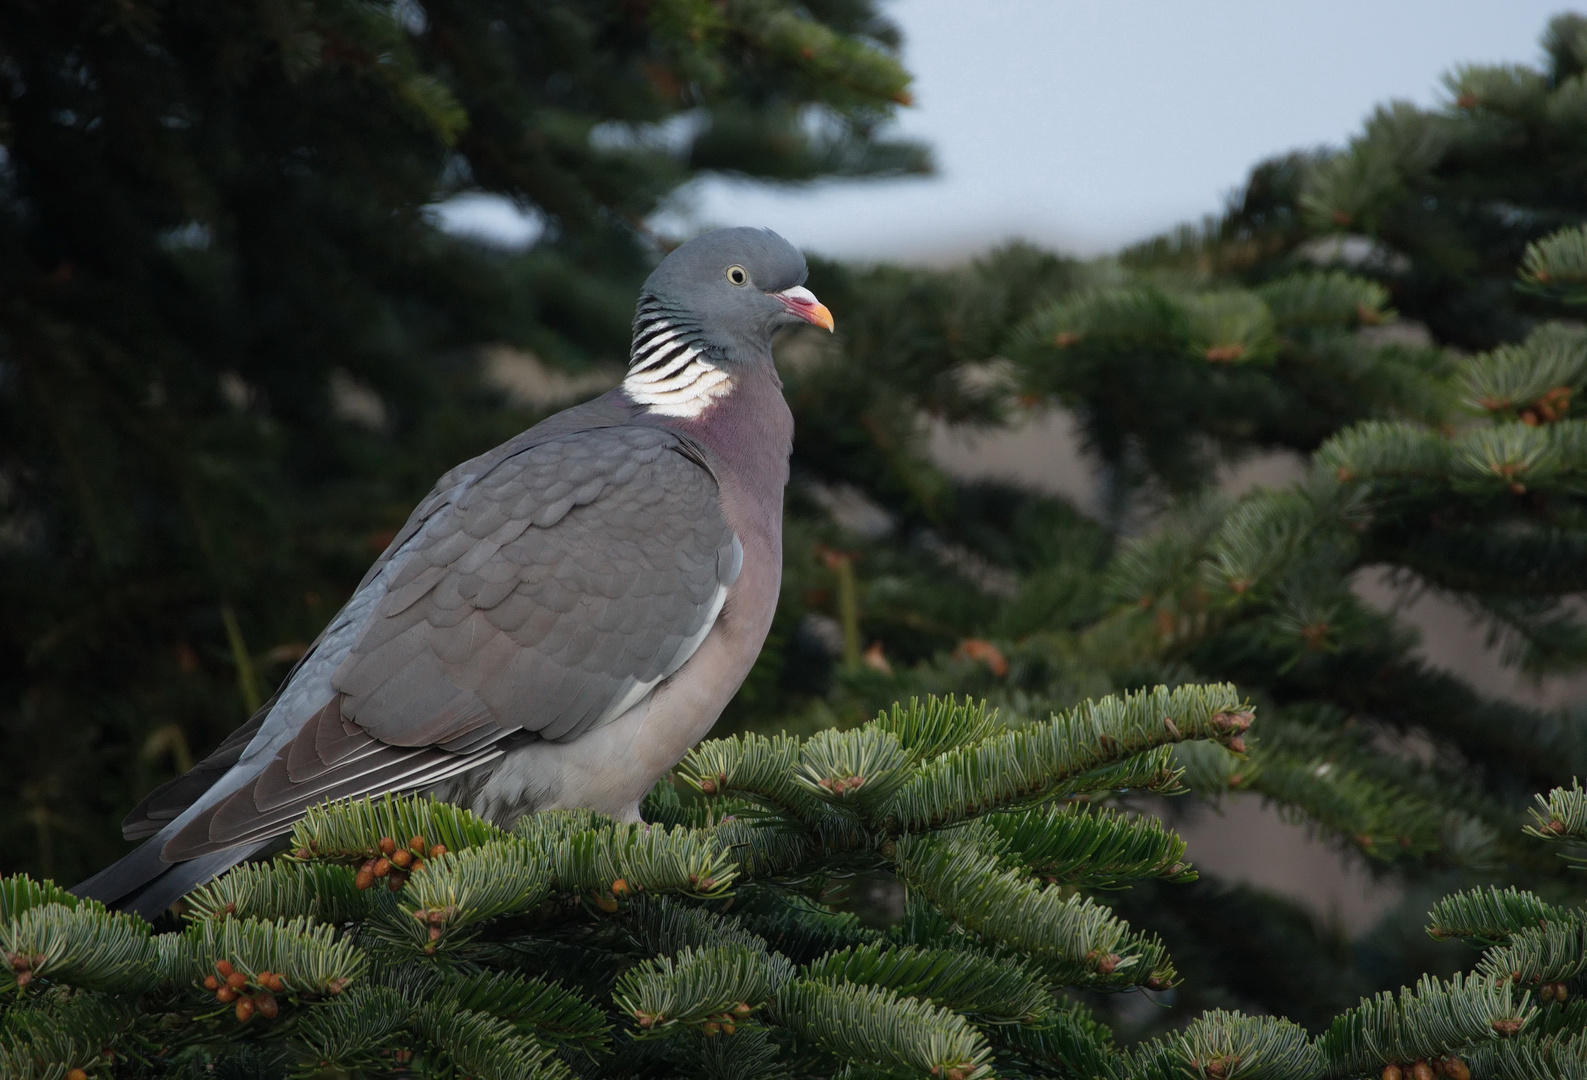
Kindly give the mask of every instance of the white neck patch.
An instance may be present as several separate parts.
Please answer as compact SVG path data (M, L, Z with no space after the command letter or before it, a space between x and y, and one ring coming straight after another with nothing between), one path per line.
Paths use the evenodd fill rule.
M662 318L646 324L635 333L629 371L623 382L623 388L631 399L662 415L684 418L699 417L715 400L732 391L733 383L728 372L708 361L700 348L687 340L686 329Z

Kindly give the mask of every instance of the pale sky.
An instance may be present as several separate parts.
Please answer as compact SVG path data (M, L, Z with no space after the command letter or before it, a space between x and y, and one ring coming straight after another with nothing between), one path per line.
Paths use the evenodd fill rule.
M1398 97L1429 106L1441 99L1440 75L1460 62L1537 62L1538 39L1547 19L1567 5L1533 0L1112 0L894 0L885 6L905 32L904 64L915 74L914 107L902 111L900 129L933 145L939 170L935 178L781 188L713 178L685 191L667 231L690 233L708 225L769 225L806 250L855 260L935 259L982 249L1015 236L1080 255L1104 252L1216 211L1257 160L1291 148L1342 144L1376 104ZM482 227L511 228L486 207L478 207Z

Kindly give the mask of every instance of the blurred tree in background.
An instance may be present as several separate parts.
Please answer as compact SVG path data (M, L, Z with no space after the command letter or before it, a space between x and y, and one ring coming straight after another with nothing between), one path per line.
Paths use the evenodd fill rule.
M813 263L811 286L839 316L837 339L790 338L781 357L797 428L782 601L768 646L722 728L803 733L855 725L912 693L984 696L1016 731L1091 697L1153 685L1230 682L1258 708L1244 753L1188 742L1174 751L1198 799L1253 792L1406 891L1404 904L1357 944L1285 900L1177 873L1097 895L1176 960L1175 1009L1130 1009L1139 996L1087 996L1125 1035L1147 1033L1213 1007L1283 1014L1316 1032L1365 993L1470 965L1471 951L1428 942L1423 918L1438 893L1499 881L1538 895L1469 920L1472 892L1442 908L1436 937L1508 942L1533 914L1574 896L1542 835L1521 831L1532 796L1587 770L1583 715L1493 699L1419 659L1410 627L1360 598L1362 575L1387 572L1465 607L1512 669L1535 676L1580 671L1587 642L1575 603L1587 564L1587 337L1576 318L1587 295L1587 20L1561 16L1547 29L1543 66L1457 70L1444 106L1381 108L1349 147L1264 162L1222 216L1093 264L1014 245L959 269L928 271ZM3 865L71 877L110 856L114 821L138 793L232 726L325 620L434 473L532 420L478 378L478 346L512 341L565 368L622 356L633 290L656 252L641 224L671 189L702 169L788 179L919 170L923 157L877 133L904 86L888 31L864 5L586 6L321 6L99 23L68 5L5 15L7 310L1 330L5 731L19 781L0 793ZM1105 482L1098 513L1009 484L956 482L926 452L930 423L996 430L1052 407L1071 411ZM438 233L423 208L472 187L505 192L545 217L546 236L519 256L489 252ZM1298 483L1232 500L1217 491L1220 469L1275 452L1298 462ZM1587 958L1579 941L1515 966L1529 986L1580 989ZM1559 796L1541 820L1575 837L1587 809ZM892 932L894 941L942 943L918 920ZM1365 1059L1328 1075L1364 1075L1392 1059ZM1013 1050L998 1067L1044 1074ZM1477 985L1448 992L1475 1010Z
M268 694L438 474L534 421L480 381L479 347L507 341L568 369L626 358L633 297L658 252L642 223L684 182L711 171L788 180L923 171L924 151L877 134L908 82L892 56L897 34L868 0L818 3L410 2L90 3L23 0L0 10L0 741L25 768L0 787L0 863L74 880L117 851L114 823L138 792L202 755ZM526 253L495 252L443 234L427 207L455 193L480 190L502 194L544 223L544 236Z

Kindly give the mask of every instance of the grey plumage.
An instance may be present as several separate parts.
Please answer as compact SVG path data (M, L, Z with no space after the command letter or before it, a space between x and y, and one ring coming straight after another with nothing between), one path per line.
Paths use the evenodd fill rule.
M162 909L194 885L277 842L310 805L335 797L421 789L463 803L502 823L535 809L583 806L634 820L643 794L709 727L748 671L768 629L780 578L780 518L792 426L768 352L774 329L800 319L830 327L830 317L803 288L804 259L774 233L735 228L706 235L672 253L648 280L636 308L633 365L623 387L545 422L444 476L265 708L192 771L150 794L128 817L123 832L148 842L74 891L149 915Z

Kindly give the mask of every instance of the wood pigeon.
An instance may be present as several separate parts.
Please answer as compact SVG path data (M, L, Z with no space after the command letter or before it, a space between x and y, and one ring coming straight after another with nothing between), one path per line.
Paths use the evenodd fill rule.
M279 842L308 808L325 800L390 792L426 791L503 825L538 809L588 808L632 822L653 783L707 733L752 666L772 621L781 580L781 519L793 426L769 348L777 328L803 322L833 329L832 316L806 287L806 260L789 242L767 230L732 228L708 233L677 248L649 275L637 303L629 368L620 387L558 414L442 476L270 701L194 769L150 793L123 822L123 835L148 841L73 891L152 918L196 885Z

